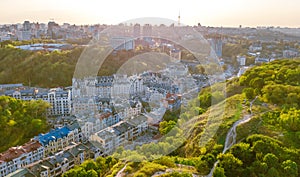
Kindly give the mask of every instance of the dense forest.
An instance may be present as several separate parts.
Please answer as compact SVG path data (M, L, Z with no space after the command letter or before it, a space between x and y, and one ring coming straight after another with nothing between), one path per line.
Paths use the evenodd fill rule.
M33 42L42 42L40 41L26 41L18 42L20 41L12 42L7 41L1 42L0 53L0 84L22 83L28 86L49 88L60 87L66 87L72 85L72 79L77 62L86 48L82 46L75 45L74 49L69 50L55 51L51 52L47 51L27 51L15 48L14 46L24 44L30 44ZM105 59L98 72L98 76L106 76L115 74L120 67L131 57L132 57L142 51L124 51L123 50L109 54ZM101 48L97 48L95 54L101 50ZM41 41L54 43L56 41ZM142 50L149 51L148 47Z
M207 175L213 167L215 162L219 161L212 176L219 177L254 176L267 177L282 176L295 177L299 176L300 162L300 106L300 59L292 60L278 60L249 69L242 77L226 81L226 100L219 91L213 92L214 88L220 87L220 83L203 89L196 100L201 104L190 104L190 109L199 114L195 116L189 111L176 117L176 113L167 113L160 125L159 133L163 135L171 132L175 136L167 138L165 142L151 143L140 147L133 151L125 150L120 146L110 158L115 160L114 165L99 165L99 161L104 164L106 159L99 157L96 162L90 160L64 174L64 176L82 176L82 174L90 176L114 176L123 168L126 176L150 176L160 171L162 176L192 176L192 174ZM234 123L246 115L251 115L250 121L238 126L237 130L236 144L224 153L222 153L227 133ZM205 127L208 122L210 126L219 125L218 129L213 137L206 144L201 146L199 142L201 138L209 128ZM222 104L226 105L221 118L215 119L214 107ZM176 123L182 119L187 119L193 123L182 130L178 128ZM180 147L175 144L182 143L182 132L190 131L189 136ZM158 155L168 151L172 146L179 147L167 155ZM212 98L216 100L214 104L210 103ZM250 104L253 100L253 104L250 110Z
M75 66L80 55L82 51L82 48L77 48L70 51L64 51L60 52L56 51L52 52L47 52L43 51L39 52L26 51L10 47L0 48L0 80L1 84L16 83L22 83L25 85L32 86L50 88L48 87L70 86L72 79Z
M5 96L0 96L0 136L1 134L0 143L0 152L4 151L11 147L24 144L32 138L40 133L45 133L49 128L46 119L46 112L49 104L45 102L40 100L36 101L32 100L33 101L24 101L17 99Z

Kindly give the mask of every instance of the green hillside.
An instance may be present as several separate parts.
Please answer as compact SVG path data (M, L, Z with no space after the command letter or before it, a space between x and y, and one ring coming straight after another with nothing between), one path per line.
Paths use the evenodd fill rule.
M31 86L44 87L48 88L51 87L66 86L70 86L72 79L76 63L82 51L82 48L77 48L70 51L55 52L38 52L24 51L24 50L7 47L5 48L0 48L0 84L21 83L25 85Z
M248 70L242 77L233 79L226 82L226 92L227 98L223 100L222 95L216 92L212 93L213 87L220 87L219 83L213 86L202 90L197 100L200 101L200 106L192 106L198 104L190 104L190 110L198 111L199 116L190 116L189 112L184 113L179 120L175 117L171 120L165 120L161 133L166 132L168 126L175 127L173 121L180 121L180 119L187 119L190 124L182 130L175 130L176 135L183 135L179 132L188 132L190 136L184 143L184 144L167 156L163 156L156 159L150 157L155 157L156 153L172 144L167 144L153 143L150 145L144 145L136 151L125 151L120 147L113 156L119 160L114 167L104 173L98 172L94 175L106 176L109 175L114 176L120 169L125 168L123 172L127 176L150 176L158 172L162 172L161 176L191 176L192 174L207 175L210 171L217 160L219 161L212 176L219 177L223 176L231 177L242 176L265 177L284 176L295 177L300 176L299 170L300 168L300 101L300 59L293 60L277 60L270 63L254 67ZM236 143L223 154L224 143L228 132L234 123L238 120L248 116L250 117L249 121L237 126L236 133ZM217 130L205 145L201 145L201 137L206 136L210 131L210 127L218 126ZM71 176L75 174L79 174L79 171L87 171L90 169L85 166L80 166L66 173L64 176ZM179 137L166 141L175 143L181 139ZM217 108L221 106L225 106L224 112L220 113ZM218 100L213 106L210 102L211 98ZM138 160L143 162L125 162L131 160ZM250 103L252 106L250 110Z

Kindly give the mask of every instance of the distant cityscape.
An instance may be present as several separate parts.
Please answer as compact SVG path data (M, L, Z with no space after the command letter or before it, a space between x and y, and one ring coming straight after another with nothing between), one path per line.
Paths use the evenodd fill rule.
M102 31L112 26L116 26L120 25L131 26L134 28L134 37L140 33L147 34L151 29L151 25L149 24L142 25L138 24L126 24L121 23L117 25L96 24L94 25L79 25L64 23L61 25L53 21L49 21L48 24L36 22L24 21L23 23L11 24L0 24L0 41L11 40L16 40L23 41L21 40L40 39L58 39L62 40L71 39L84 39L94 37L98 35ZM189 26L196 29L204 34L209 34L216 33L220 34L237 35L242 35L246 38L250 39L254 39L259 31L270 31L276 33L280 38L280 34L288 34L285 36L286 40L292 40L288 35L300 37L300 28L294 28L266 26L259 26L255 28L245 27L240 26L236 28L222 27L216 27L202 26L199 22L198 25L193 26ZM180 19L178 19L178 24L171 24L170 27L175 26L180 27ZM141 31L141 25L143 28Z

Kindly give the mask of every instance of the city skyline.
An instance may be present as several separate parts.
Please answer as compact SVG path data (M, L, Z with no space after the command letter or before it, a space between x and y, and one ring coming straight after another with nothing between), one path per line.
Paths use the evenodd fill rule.
M206 1L188 0L183 2L181 1L161 1L155 0L142 3L136 0L122 1L111 0L103 2L95 0L77 1L66 0L62 1L56 0L49 1L27 0L29 1L15 0L11 1L7 0L2 0L0 3L3 8L0 13L0 24L7 24L22 23L26 20L33 22L39 22L46 23L53 20L60 24L66 22L72 24L117 24L131 19L143 17L158 17L171 19L176 21L180 12L181 19L181 23L187 25L196 25L199 23L204 26L229 27L237 27L241 25L244 27L269 26L294 27L299 28L300 24L296 22L300 17L297 7L300 7L300 2L296 0L288 0L289 2L281 0L266 0L262 1L256 0L246 0L242 2L237 0L220 1L222 0Z

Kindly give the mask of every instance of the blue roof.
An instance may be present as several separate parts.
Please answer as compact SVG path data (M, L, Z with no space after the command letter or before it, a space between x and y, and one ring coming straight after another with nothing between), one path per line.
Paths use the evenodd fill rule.
M54 129L49 132L45 134L39 134L38 139L40 143L44 146L49 144L50 141L55 141L60 138L64 138L65 137L69 134L70 130L68 127L61 127L63 128L58 128Z

